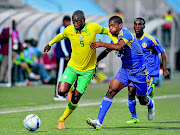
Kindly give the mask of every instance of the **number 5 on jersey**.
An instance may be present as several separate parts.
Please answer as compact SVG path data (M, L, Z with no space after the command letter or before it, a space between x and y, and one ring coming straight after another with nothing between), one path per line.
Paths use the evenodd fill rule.
M81 47L84 47L84 41L82 40L80 41Z

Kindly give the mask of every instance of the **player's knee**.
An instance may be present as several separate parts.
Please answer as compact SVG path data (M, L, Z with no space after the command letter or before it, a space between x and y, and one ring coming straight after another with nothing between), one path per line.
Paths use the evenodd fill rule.
M77 104L79 101L81 97L81 95L75 96L73 94L71 101L73 104Z
M141 96L143 97L138 97L140 105L141 104L142 105L146 105L148 103L149 99L147 96Z
M66 94L66 92L58 91L58 95L61 96L65 96Z
M106 94L107 97L112 98L117 94L116 90L113 89L109 87L109 88Z
M68 93L59 87L58 90L58 95L60 96L64 96Z
M135 95L128 95L129 100L135 100Z
M135 97L136 93L130 91L129 90L128 95L129 100L135 100Z
M80 98L81 97L72 97L71 101L73 104L77 104L79 102Z

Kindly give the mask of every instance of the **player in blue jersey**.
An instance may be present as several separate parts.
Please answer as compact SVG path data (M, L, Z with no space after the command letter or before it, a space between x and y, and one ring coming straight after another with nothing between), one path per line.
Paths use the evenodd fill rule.
M145 27L145 20L142 18L136 18L134 21L134 29L135 33L134 36L137 40L141 46L142 49L145 57L146 59L145 64L146 62L148 72L151 79L150 80L150 86L151 86L148 90L148 91L147 95L151 97L151 99L154 95L154 91L153 80L154 77L159 77L160 64L159 63L159 55L157 54L161 54L163 65L163 72L164 76L170 75L169 74L169 72L166 67L166 58L165 51L164 49L156 38L156 37L153 36L148 34L143 31ZM135 98L136 92L134 91L134 87L131 85L129 85L128 90L129 91L128 98L128 103L129 111L131 112L132 116L132 117L129 121L125 122L129 124L137 123L140 121L137 119L136 110L136 102Z
M148 86L149 86L149 78L148 76L142 49L135 38L133 36L128 29L124 28L123 29L122 19L118 16L112 16L109 20L109 27L110 31L113 36L117 37L117 40L113 40L112 44L105 43L99 40L99 42L91 43L91 48L94 49L97 47L106 47L107 49L102 52L98 57L98 61L99 61L105 57L106 57L108 53L112 50L116 50L120 52L121 54L122 66L118 72L112 80L109 86L109 88L101 104L97 120L93 120L89 118L87 118L86 122L91 126L98 130L102 129L102 124L105 116L112 103L113 99L114 96L122 89L132 83L136 89L137 98L138 98L141 105L146 105L148 108L148 119L151 120L154 118L155 114L155 107L154 102L151 98L146 95Z

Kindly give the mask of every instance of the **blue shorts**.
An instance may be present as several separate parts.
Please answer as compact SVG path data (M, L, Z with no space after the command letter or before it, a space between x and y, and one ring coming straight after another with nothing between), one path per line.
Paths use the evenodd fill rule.
M136 88L136 91L137 95L141 96L145 96L147 92L149 86L150 80L149 82L150 78L147 73L147 70L142 71L132 75L131 73L123 68L120 68L120 69L117 74L116 74L114 78L118 80L127 86L128 86L132 85L131 86Z

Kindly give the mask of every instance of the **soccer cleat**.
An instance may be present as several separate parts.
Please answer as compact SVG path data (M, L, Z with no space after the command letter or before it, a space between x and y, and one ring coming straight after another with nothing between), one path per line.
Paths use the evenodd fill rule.
M56 101L67 101L67 97L59 96L60 95L53 97L53 100Z
M97 120L93 120L89 118L86 119L87 124L93 127L95 128L93 129L100 130L101 130L102 126L102 124L99 124L101 123Z
M128 124L139 123L139 120L136 118L132 117L129 121L125 122Z
M59 119L57 129L66 129L65 126L65 121L60 121Z
M153 104L153 108L148 108L148 120L150 121L154 119L155 113L155 104L153 100L152 99Z
M154 90L155 86L156 85L152 84L152 88L153 88L150 94L149 93L149 97L153 98L154 96Z

